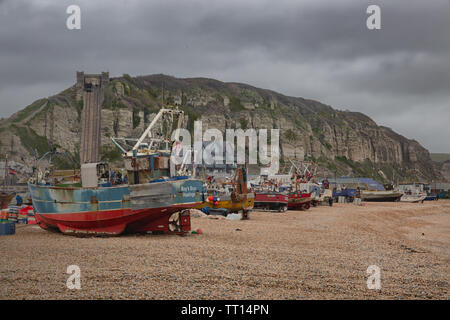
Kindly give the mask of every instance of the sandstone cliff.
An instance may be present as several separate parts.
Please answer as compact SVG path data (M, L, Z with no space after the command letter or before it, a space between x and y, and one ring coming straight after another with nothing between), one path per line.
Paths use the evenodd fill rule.
M132 77L125 75L111 80L105 91L105 98L102 113L102 153L105 159L118 160L118 153L111 147L110 136L138 136L161 106L162 98L168 103L179 105L189 115L188 127L192 130L193 120L202 120L204 129L212 127L222 130L229 128L281 128L281 147L284 158L304 158L315 162L320 166L322 175L337 175L369 176L383 181L413 179L434 180L443 178L432 166L429 152L417 142L406 138L385 127L379 126L367 116L357 112L339 111L313 100L285 96L275 92L237 83L224 83L213 79L199 78L181 79L163 75ZM39 100L0 123L1 143L1 154L10 153L15 160L25 162L32 167L34 155L41 155L53 145L69 152L76 160L79 156L80 118L82 107L81 91L74 86L54 96Z

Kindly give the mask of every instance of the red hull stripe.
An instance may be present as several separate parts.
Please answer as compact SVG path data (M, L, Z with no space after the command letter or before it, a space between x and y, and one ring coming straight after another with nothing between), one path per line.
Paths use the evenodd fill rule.
M198 203L193 203L191 204L186 204L174 205L169 207L163 208L139 209L140 210L125 209L83 212L56 214L35 214L40 218L48 225L56 227L60 224L68 226L75 226L78 228L94 229L101 228L118 224L128 224L144 218L147 221L157 220L163 216L168 216L175 212L185 209L191 208Z
M92 211L81 212L67 213L37 213L38 215L43 216L49 219L58 220L65 221L63 220L72 221L90 221L107 220L142 212L154 213L167 211L170 209L176 209L172 211L182 210L186 208L191 208L199 203L187 203L181 204L173 205L169 207L155 208L135 210L129 209L118 209L112 210Z

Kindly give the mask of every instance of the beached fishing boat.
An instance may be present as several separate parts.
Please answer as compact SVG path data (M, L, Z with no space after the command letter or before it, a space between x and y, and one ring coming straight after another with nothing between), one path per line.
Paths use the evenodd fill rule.
M250 192L247 188L247 176L246 171L242 168L237 168L231 183L218 186L210 186L203 194L203 202L195 206L196 209L200 209L209 208L215 210L220 209L224 209L229 213L242 213L242 219L247 219L249 211L254 208L255 192Z
M419 203L419 202L423 203L427 197L426 191L425 193L424 190L424 185L420 183L416 184L401 184L396 187L397 190L403 193L403 195L400 199L401 202Z
M177 176L170 163L170 151L166 149L157 149L158 141L152 138L150 143L144 143L144 139L151 136L151 129L163 114L176 114L181 115L181 111L170 109L161 109L148 128L130 151L122 150L128 179L127 183L113 184L108 165L104 163L89 163L81 165L81 186L58 185L57 179L50 179L42 172L28 182L28 186L36 212L36 220L42 228L58 230L66 234L85 235L118 235L126 232L181 233L190 231L190 217L188 209L192 208L201 202L203 181L185 176ZM155 146L152 150L149 146Z
M316 183L312 182L307 182L303 183L300 183L300 190L305 193L310 193L311 195L311 205L315 207L316 206L323 200L323 197L321 198L322 191L320 185Z
M288 196L288 209L291 210L306 210L310 208L312 199L311 194L312 193L291 192Z
M7 209L9 204L16 194L14 193L0 192L0 209Z
M287 175L290 182L285 184L278 183L276 190L282 195L287 195L287 208L290 210L305 210L310 208L313 200L316 196L316 194L313 195L312 192L307 192L307 190L302 190L300 186L302 183L299 178L298 182L294 173L293 175L292 171ZM279 200L286 201L280 197L279 196ZM271 185L269 186L273 187L273 183L268 185Z
M320 187L314 183L310 182L315 174L315 170L310 171L310 164L318 168L314 164L307 162L301 162L301 168L294 163L291 159L287 159L291 162L291 167L289 173L291 177L291 184L289 188L290 191L288 195L288 210L305 210L309 209L314 201L318 200L318 196L320 196Z
M423 203L427 197L426 194L404 194L400 199L401 202L420 203L419 202Z
M276 211L282 212L287 210L288 206L288 195L283 193L266 191L256 191L255 194L255 200L254 207L258 209Z
M256 184L252 184L255 194L255 202L254 207L259 210L272 211L282 212L287 210L288 202L288 196L287 192L282 192L282 183L276 179L276 175L272 176L273 179L269 179L267 175L263 174L265 175L261 175L259 180Z
M194 179L176 180L169 179L161 182L151 182L135 185L125 185L106 187L74 188L29 184L30 191L36 212L36 220L43 229L56 229L64 233L69 234L118 235L126 232L181 232L190 230L190 218L187 212L169 221L171 215L193 207L201 201L201 194L202 182Z
M402 192L398 192L393 190L361 190L360 195L361 195L361 199L362 201L383 202L392 202L399 201L403 194Z

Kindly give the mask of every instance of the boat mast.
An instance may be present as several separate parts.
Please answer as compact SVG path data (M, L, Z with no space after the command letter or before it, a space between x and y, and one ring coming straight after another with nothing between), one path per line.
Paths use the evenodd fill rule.
M183 111L176 109L166 109L162 108L152 121L150 124L138 140L134 146L132 150L138 150L139 147L144 140L147 136L151 138L151 131L152 129L158 121L165 113L170 114L177 114L179 115L183 113Z

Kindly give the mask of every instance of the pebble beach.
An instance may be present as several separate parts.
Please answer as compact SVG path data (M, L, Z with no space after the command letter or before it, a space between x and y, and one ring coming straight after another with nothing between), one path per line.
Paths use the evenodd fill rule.
M0 237L0 299L295 299L450 299L450 200L440 200L422 203L365 203L361 206L350 204L336 204L332 207L321 206L305 211L268 212L252 211L249 220L235 221L202 216L192 218L192 230L202 229L202 234L176 235L127 235L109 238L90 237L80 238L46 231L32 225L18 225L14 235ZM377 265L381 271L381 290L367 289L367 267ZM77 265L80 269L81 289L70 289L66 286L68 265Z

